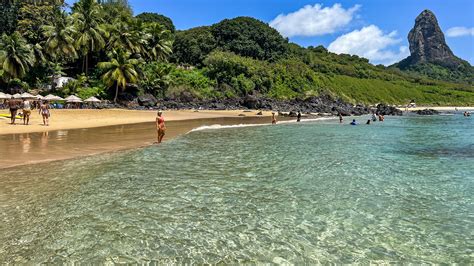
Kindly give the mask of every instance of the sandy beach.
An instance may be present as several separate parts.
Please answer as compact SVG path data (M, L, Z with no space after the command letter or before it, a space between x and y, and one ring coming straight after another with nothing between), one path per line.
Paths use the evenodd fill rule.
M474 111L474 107L448 107L444 106L438 107L422 106L418 106L420 107L408 108L408 111L416 111L420 110L431 109L444 112L452 112L456 111L457 108L459 112L461 110L468 111ZM407 109L403 107L404 108L397 108L400 110L404 111Z
M10 125L10 119L5 117L0 117L0 135L51 131L71 129L90 128L117 125L122 125L149 122L154 122L156 117L156 111L146 111L117 109L89 110L91 109L73 110L68 109L56 110L51 110L50 126L43 126L43 122L41 117L36 110L32 112L30 119L30 125L24 126L22 120L17 120L17 125ZM181 110L177 111L165 111L164 114L166 121L175 121L201 119L231 117L237 117L242 114L246 116L256 116L256 111L244 112L239 110L211 111L201 111L197 112L190 110ZM0 114L9 114L8 110L0 110ZM263 112L263 116L270 116L271 112Z
M156 141L156 131L154 123L156 111L132 111L115 109L117 110L52 110L51 126L47 127L43 126L40 116L33 113L29 126L19 125L10 125L8 118L0 118L0 169L22 165L68 159L84 156L130 149L151 145ZM168 111L163 113L166 119L167 131L164 141L168 141L193 129L202 126L220 124L218 125L253 124L262 124L269 123L270 112L264 112L262 116L258 116L256 111L246 112L233 110L235 111Z

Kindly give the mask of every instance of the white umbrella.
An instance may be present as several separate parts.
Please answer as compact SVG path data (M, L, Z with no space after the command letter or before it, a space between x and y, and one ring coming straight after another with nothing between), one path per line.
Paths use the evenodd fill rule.
M21 94L17 93L18 94L15 94L14 93L13 98L17 99L21 98Z
M100 102L102 101L95 97L91 97L83 101L86 102L91 102L92 103L93 102L98 103L96 102Z
M7 97L7 95L5 93L1 92L0 93L0 99L10 99L11 97L12 96Z
M38 94L37 96L36 94L36 99L41 100L44 98L44 97Z
M64 99L58 96L57 96L50 94L48 95L44 97L43 96L43 100L54 101L59 101L64 100Z
M37 98L35 96L29 93L25 92L26 93L21 94L21 98Z
M69 103L81 103L82 101L83 100L78 97L74 95L70 95L72 96L68 96L68 97L64 99Z

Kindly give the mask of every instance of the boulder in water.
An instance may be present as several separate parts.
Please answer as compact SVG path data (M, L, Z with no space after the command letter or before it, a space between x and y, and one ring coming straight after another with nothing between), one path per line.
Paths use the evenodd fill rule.
M416 111L416 114L421 115L435 115L439 114L439 112L433 109L423 109L425 110L420 110Z

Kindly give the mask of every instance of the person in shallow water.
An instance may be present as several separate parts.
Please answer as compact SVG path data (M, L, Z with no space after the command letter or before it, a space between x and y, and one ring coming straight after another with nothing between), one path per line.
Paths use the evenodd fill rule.
M276 124L277 122L275 115L275 112L272 112L272 124Z
M367 120L366 124L369 125L371 124L371 120L369 120L371 119Z
M355 119L353 119L353 121L349 124L352 125L357 125L357 123Z
M341 113L339 113L339 119L340 123L343 123L343 117Z
M377 118L375 113L373 113L372 116L372 121L375 122L377 121Z
M158 111L157 114L156 120L157 136L157 142L158 144L162 142L163 137L165 136L165 132L166 130L164 117L162 115L162 111Z
M302 116L300 111L298 111L297 118L297 122L300 122L301 120L301 116Z

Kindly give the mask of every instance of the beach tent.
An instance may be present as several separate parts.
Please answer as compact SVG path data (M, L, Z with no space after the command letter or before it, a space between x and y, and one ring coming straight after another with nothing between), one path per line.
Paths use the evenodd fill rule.
M85 100L84 101L84 102L93 103L99 103L102 101L95 97L91 97Z
M65 99L67 103L82 103L82 99L81 99L78 97L74 95L70 95L72 96L69 96L66 98Z
M18 94L15 94L14 93L13 98L17 99L21 98L21 94L17 93Z
M35 96L29 93L24 92L26 93L21 94L21 98L27 98L31 99L36 98Z
M0 92L0 99L10 99L11 97L11 95L8 95L2 92Z

